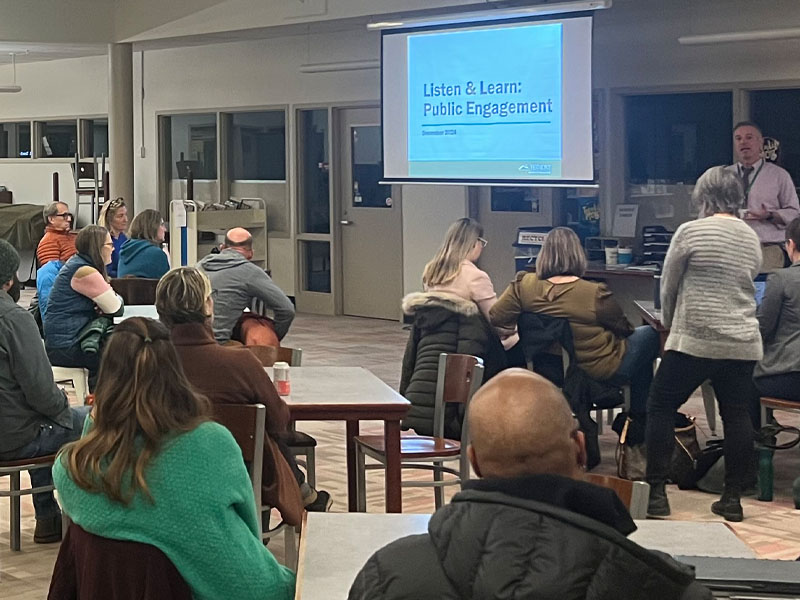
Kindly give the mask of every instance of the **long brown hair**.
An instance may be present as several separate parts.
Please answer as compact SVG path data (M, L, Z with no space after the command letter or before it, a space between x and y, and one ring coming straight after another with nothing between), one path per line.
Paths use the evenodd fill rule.
M444 241L434 258L425 265L422 279L426 288L443 285L453 280L458 274L462 261L466 259L479 239L483 234L483 228L478 222L470 218L461 218L452 224L447 230Z
M139 490L152 501L146 479L146 469L168 437L192 430L209 418L210 406L206 398L194 392L187 380L165 326L157 321L141 317L133 317L122 322L115 329L103 354L95 395L94 427L83 438L64 447L61 456L72 479L80 487L90 492L103 493L116 502L128 505Z
M108 278L105 263L102 254L102 250L109 232L105 227L98 225L86 225L78 234L75 239L75 244L77 251L85 257L89 259L93 267L108 281Z

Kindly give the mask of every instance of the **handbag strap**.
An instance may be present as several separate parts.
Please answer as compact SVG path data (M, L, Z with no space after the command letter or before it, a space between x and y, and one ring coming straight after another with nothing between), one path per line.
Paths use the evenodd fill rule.
M774 450L782 450L792 448L800 444L800 429L793 426L785 426L775 423L769 425L763 426L759 432L759 438L758 443L761 447ZM782 433L790 433L796 436L793 440L779 444L777 442L777 436Z

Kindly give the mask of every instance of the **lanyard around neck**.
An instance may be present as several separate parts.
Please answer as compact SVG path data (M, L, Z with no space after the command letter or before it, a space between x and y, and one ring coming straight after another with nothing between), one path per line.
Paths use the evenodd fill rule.
M747 204L749 198L749 194L756 179L760 173L764 165L764 159L761 159L761 163L759 167L755 172L750 180L744 190L745 204ZM740 173L740 177L744 174ZM743 166L742 171L745 170Z

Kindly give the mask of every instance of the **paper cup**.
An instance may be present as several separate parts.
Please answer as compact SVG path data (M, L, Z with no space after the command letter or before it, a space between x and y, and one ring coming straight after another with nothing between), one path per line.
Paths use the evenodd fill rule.
M632 248L618 248L618 264L631 264L633 259Z
M605 253L605 263L608 265L614 265L618 264L618 247L607 247L604 249Z

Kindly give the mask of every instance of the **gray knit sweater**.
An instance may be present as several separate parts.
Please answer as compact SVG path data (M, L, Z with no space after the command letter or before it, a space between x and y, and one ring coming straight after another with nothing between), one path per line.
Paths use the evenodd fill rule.
M758 237L748 225L737 218L712 216L685 223L678 228L673 238L665 260L661 283L662 323L671 330L665 348L698 357L715 359L760 360L763 352L756 311L754 279L758 274L762 258Z

